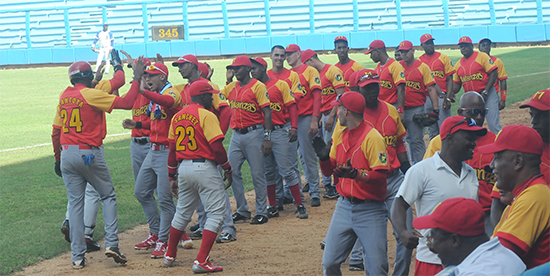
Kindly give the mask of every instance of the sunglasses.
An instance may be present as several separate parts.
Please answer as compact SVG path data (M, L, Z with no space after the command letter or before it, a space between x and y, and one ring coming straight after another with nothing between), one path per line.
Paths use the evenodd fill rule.
M454 128L464 123L469 124L467 125L471 127L473 126L477 126L476 121L471 118L464 118L455 124L451 127L448 134L446 135L451 135Z
M163 75L167 75L167 73L163 71L163 70L159 68L154 66L155 65L151 65L146 69L149 71L157 70L161 72Z
M358 80L358 82L365 81L372 79L378 79L379 77L379 75L377 74L366 73L365 75L361 76Z
M468 116L473 117L478 116L476 115L486 116L487 112L488 112L488 108L482 109L464 108L460 108L460 110L461 110L467 114Z

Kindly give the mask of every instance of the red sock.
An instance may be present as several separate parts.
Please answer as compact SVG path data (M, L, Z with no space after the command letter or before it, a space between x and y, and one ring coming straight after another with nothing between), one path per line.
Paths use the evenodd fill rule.
M170 228L169 240L166 254L171 257L176 257L178 245L182 235L186 233L183 231L177 229L173 227Z
M302 205L303 203L301 197L300 191L299 189L299 185L292 185L294 186L289 186L289 188L292 194L295 201L296 205Z
M204 229L202 235L202 240L200 248L198 253L196 259L199 263L204 263L209 255L210 251L217 236L217 233Z
M269 185L268 187L267 185L267 189L269 205L277 206L276 201L276 185Z

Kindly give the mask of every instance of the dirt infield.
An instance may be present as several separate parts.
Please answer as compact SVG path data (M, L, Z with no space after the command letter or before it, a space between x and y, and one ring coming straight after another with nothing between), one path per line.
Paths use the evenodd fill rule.
M223 266L224 270L218 275L322 275L322 251L319 244L326 234L336 201L332 200L322 200L321 207L314 208L310 207L310 198L306 194L306 205L309 215L309 219L303 220L296 218L294 205L285 205L280 217L271 219L267 224L259 225L251 225L247 223L236 223L238 241L226 244L215 244L210 255L213 264ZM154 260L150 258L151 251L135 251L132 246L147 237L148 229L146 225L142 225L119 235L121 251L128 257L129 261L125 266L116 265L112 259L105 258L103 250L85 255L88 260L87 266L82 270L78 271L72 270L70 252L56 258L44 261L34 266L28 267L16 275L171 275L175 274L184 275L192 275L191 267L200 246L200 241L194 241L194 248L187 250L179 248L175 266L170 268L164 267L162 259ZM529 125L529 115L527 110L519 109L519 103L508 107L501 112L501 122L503 126L511 124L520 124ZM394 260L395 241L388 226L388 258L391 272ZM343 275L364 275L364 272L350 272L346 261L342 266ZM254 194L252 190L246 194L250 208L254 208ZM59 242L65 242L63 236L59 234ZM413 270L414 262L411 266L411 276ZM231 199L234 210L234 200ZM197 222L195 217L193 224Z

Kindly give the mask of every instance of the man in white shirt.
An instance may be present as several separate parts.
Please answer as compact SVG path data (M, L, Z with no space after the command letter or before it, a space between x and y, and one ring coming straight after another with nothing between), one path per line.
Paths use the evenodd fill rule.
M438 276L495 275L517 275L526 269L525 264L515 253L502 245L497 237L490 239L485 232L485 214L481 205L476 200L459 197L445 200L434 210L432 214L416 218L413 222L413 226L417 229L431 229L427 238L429 249L438 255L445 269L436 275Z
M434 275L443 269L440 259L427 248L425 236L429 232L425 230L419 231L406 228L406 211L411 205L415 204L417 215L422 216L430 214L440 203L447 199L457 197L464 197L478 200L478 190L479 184L475 170L464 162L472 157L478 136L484 136L488 132L485 128L477 126L474 120L460 116L451 116L443 122L440 130L442 141L442 149L432 157L424 160L411 167L407 172L404 180L396 196L391 213L392 222L403 244L410 249L414 248L418 245L416 257L415 275Z
M92 44L92 49L94 52L98 52L98 55L94 71L96 71L99 64L101 64L102 59L105 59L106 63L105 70L105 74L109 74L110 64L110 60L109 55L114 45L114 38L112 34L108 29L108 24L104 22L103 30L98 32ZM99 49L95 47L99 40Z

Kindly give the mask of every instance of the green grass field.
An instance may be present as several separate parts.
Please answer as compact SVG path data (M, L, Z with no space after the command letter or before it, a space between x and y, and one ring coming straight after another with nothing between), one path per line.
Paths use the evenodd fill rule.
M0 233L0 274L8 274L45 259L52 258L70 250L70 246L63 238L59 230L65 215L67 201L65 188L61 179L54 174L53 150L51 144L51 127L59 94L70 84L67 75L67 67L55 67L53 68L40 68L0 70L0 124L2 128L0 135ZM105 139L105 152L117 193L118 201L119 230L122 231L147 222L140 206L133 196L134 185L129 150L129 131L122 128L122 120L131 116L130 111L115 110L107 116L109 137ZM511 48L493 49L492 53L503 60L509 77L508 84L508 105L526 99L538 90L550 87L550 47L515 47ZM225 82L225 67L232 60L224 59L207 61L215 68L213 82L222 86ZM374 68L374 64L366 54L351 54L350 56L367 68ZM184 82L175 67L169 66L171 83L178 84ZM460 57L460 52L456 50L443 50L455 63ZM319 56L324 62L333 64L337 62L337 56L329 54ZM95 239L103 238L103 221L100 214ZM248 166L244 165L243 171L247 188L252 188ZM131 79L132 71L126 68L127 80ZM129 84L121 88L121 94L128 90ZM229 139L225 138L225 145L228 146ZM416 56L422 54L417 51Z

